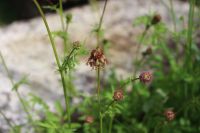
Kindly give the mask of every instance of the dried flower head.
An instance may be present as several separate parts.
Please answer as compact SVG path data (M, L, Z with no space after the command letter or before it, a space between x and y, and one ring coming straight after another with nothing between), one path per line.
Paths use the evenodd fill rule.
M153 25L158 24L161 20L162 18L160 14L155 14L152 19L151 21L151 25Z
M119 89L115 90L113 97L113 98L115 101L119 101L123 100L124 96L123 91L122 89Z
M141 54L144 56L151 55L152 53L152 49L153 48L149 47Z
M97 49L92 50L92 51L89 58L87 62L87 65L89 65L93 68L104 68L104 67L108 62L104 54L102 49L99 47L95 48Z
M165 110L164 114L167 120L170 121L174 120L175 116L176 116L175 112L171 109L166 109L168 110Z
M146 72L142 72L139 77L140 81L143 83L147 83L151 81L152 79L152 73L147 71Z
M78 49L81 47L80 42L79 41L75 41L74 43L73 41L73 48Z
M85 122L89 124L90 124L94 122L94 117L92 116L88 116L85 118Z

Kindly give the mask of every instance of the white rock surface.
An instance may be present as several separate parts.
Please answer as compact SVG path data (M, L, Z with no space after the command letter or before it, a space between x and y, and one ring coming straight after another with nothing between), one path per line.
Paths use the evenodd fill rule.
M26 98L27 94L31 92L41 97L51 105L56 99L63 100L63 96L62 89L59 82L59 77L54 61L55 61L50 43L48 38L47 33L41 18L40 17L24 22L16 22L0 29L0 49L6 60L8 67L12 74L16 82L24 75L28 75L30 85L23 85L20 89L21 94ZM112 47L109 52L109 60L111 60L111 64L118 68L119 74L126 75L132 68L131 64L133 56L135 52L135 45L134 36L139 32L138 28L132 27L132 22L136 17L156 11L160 13L166 23L170 23L171 18L167 9L159 0L110 0L105 14L104 23L105 35L112 43ZM69 31L73 41L79 40L81 41L86 40L87 48L92 49L95 45L94 36L90 34L93 27L98 21L101 11L99 13L95 13L90 6L84 6L82 7L76 8L69 11L73 14L73 22L70 26ZM19 102L14 92L11 92L11 85L1 64L0 66L0 101L1 99L0 109L4 111L8 118L20 122L25 116L21 109ZM85 65L87 58L84 58L75 72L75 84L78 90L86 92L92 89L95 84L93 78L94 73L89 67ZM174 4L177 16L186 16L188 9L188 4L175 1ZM48 14L47 19L52 30L58 30L60 27L59 17L54 14ZM5 124L2 117L0 117L0 127ZM57 45L61 48L61 42L58 38ZM100 3L101 10L104 3Z

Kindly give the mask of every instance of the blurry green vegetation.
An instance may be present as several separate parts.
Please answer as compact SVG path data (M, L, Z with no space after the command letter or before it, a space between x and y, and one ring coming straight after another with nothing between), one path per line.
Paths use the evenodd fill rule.
M200 133L200 122L199 118L200 106L200 50L197 46L196 41L197 38L194 18L196 18L195 11L199 12L199 9L195 7L195 0L190 0L190 9L188 13L188 26L182 25L185 18L178 19L174 17L174 10L171 11L174 27L174 29L170 29L162 20L161 14L149 14L137 18L133 23L134 27L142 25L144 32L138 36L138 45L144 45L152 50L141 53L137 52L143 56L132 59L135 61L132 67L136 68L137 72L130 73L130 77L126 79L122 79L117 76L115 67L111 68L106 68L103 71L97 68L97 90L101 84L100 95L87 96L80 92L71 92L75 89L73 83L73 77L72 72L77 64L78 55L83 55L86 53L83 47L84 43L72 43L69 38L68 27L72 21L72 14L65 14L62 9L62 5L49 7L60 15L60 20L63 27L60 31L52 32L50 31L42 10L36 0L34 0L41 14L48 32L54 52L58 66L58 70L61 76L63 87L63 91L66 103L64 108L59 101L55 101L55 110L53 113L47 104L40 98L31 94L29 99L21 99L25 101L24 107L28 107L27 112L31 114L39 117L39 119L30 119L24 124L29 126L37 133L100 133ZM97 44L101 44L105 51L109 51L112 47L112 43L109 47L104 47L103 43L107 44L104 37L104 33L101 26L103 22L103 12L98 25L94 28L93 32L97 37ZM150 69L153 73L154 77L152 82L147 84L131 79L141 79L135 74ZM63 57L58 57L54 40L56 36L63 40L64 48L64 53ZM7 121L10 126L10 130L16 133L20 133L24 125L13 125ZM119 101L114 99L113 96L117 88L123 90L123 98ZM164 113L167 109L171 109L175 116L170 121ZM70 102L73 97L79 97L81 100L80 104L74 105ZM13 86L18 88L24 81L23 79ZM107 78L102 76L100 81L100 74L109 73ZM176 30L176 24L180 24L180 30ZM93 118L89 122L85 120L89 116ZM90 57L94 54L95 48L91 53ZM2 115L7 119L5 115L1 112ZM35 107L40 105L40 109ZM40 117L41 113L44 117Z

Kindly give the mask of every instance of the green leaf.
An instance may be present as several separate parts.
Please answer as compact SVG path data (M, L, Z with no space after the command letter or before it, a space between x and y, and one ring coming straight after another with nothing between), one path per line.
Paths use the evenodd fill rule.
M24 84L28 84L27 76L24 76L24 77L20 79L17 83L15 83L12 89L13 90L17 91L20 86Z

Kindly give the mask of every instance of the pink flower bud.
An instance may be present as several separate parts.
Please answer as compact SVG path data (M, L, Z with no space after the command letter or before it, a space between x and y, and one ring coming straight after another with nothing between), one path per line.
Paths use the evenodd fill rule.
M142 72L139 77L140 81L143 83L147 83L151 81L152 79L152 73L147 71L148 72Z

